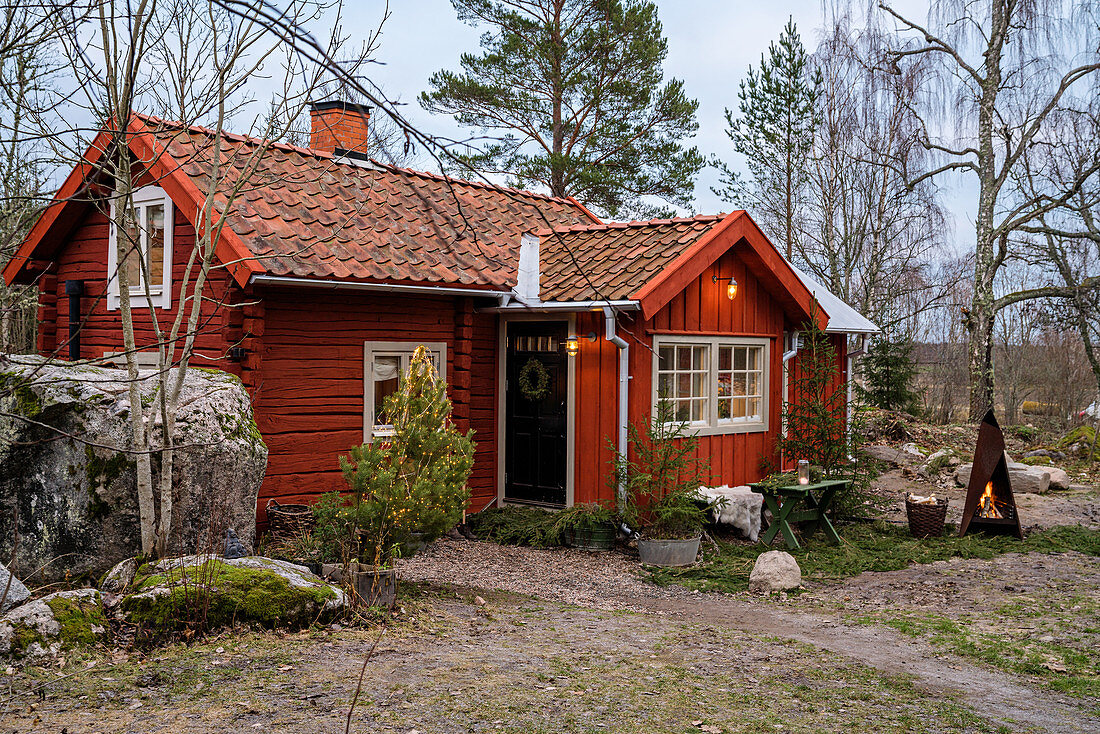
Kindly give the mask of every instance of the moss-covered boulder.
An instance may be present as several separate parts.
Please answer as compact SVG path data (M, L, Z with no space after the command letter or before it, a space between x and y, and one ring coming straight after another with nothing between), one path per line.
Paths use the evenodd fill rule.
M342 590L325 582L304 567L284 561L255 556L233 559L216 558L208 556L188 556L144 565L138 571L132 586L134 592L122 600L120 608L128 621L141 627L144 635L149 637L197 626L199 612L205 615L204 626L209 629L240 623L269 627L301 628L316 622L330 620L345 608L346 598Z
M23 604L0 619L0 654L16 657L40 658L57 654L61 651L75 647L92 645L105 640L109 630L99 593L94 588L59 592Z
M16 535L13 518L19 517L18 569L41 569L45 581L84 576L96 578L122 560L141 552L134 455L125 452L132 444L127 375L123 370L46 360L36 356L0 356L0 557L8 558ZM257 493L266 469L267 451L254 422L249 395L238 378L224 372L191 368L185 378L177 414L173 479L173 518L168 551L179 556L220 546L227 528L232 526L247 545L254 544ZM143 401L150 405L159 388L152 370L140 372ZM154 486L159 486L159 462L153 457Z

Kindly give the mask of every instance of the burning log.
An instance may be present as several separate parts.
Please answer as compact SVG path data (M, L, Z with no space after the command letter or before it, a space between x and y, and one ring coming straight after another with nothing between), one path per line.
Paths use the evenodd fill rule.
M963 536L970 530L981 530L992 533L1013 534L1021 540L1023 536L1009 476L1003 434L991 409L983 419L979 431L965 505L958 535Z

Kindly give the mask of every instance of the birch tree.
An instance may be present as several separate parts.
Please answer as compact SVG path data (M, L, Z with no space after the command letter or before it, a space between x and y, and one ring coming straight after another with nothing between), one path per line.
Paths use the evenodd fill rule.
M953 172L971 178L978 191L973 210L975 234L974 289L966 318L970 388L969 415L977 421L994 403L993 343L996 312L1007 305L1043 295L1026 291L996 294L997 275L1018 245L1017 234L1074 197L1086 179L1100 170L1100 158L1094 160L1061 188L1031 192L1014 185L1025 155L1032 146L1048 143L1055 132L1052 118L1085 104L1100 69L1100 54L1096 46L1097 12L1091 4L1068 4L1054 0L983 0L974 3L945 0L935 3L928 24L909 19L885 3L878 5L899 30L886 66L899 75L914 63L928 63L924 103L916 108L921 144L939 159L927 171L905 171L912 185Z
M142 552L165 555L172 526L172 485L176 421L180 395L194 352L211 271L236 264L215 260L215 249L238 196L255 184L252 180L271 144L281 139L325 82L326 67L300 54L260 17L228 10L213 1L195 7L184 0L100 1L88 21L69 24L61 45L85 95L85 108L101 121L111 140L98 174L114 188L108 199L95 202L110 216L116 235L116 271L110 275L117 281L133 438L128 452L135 458ZM133 114L142 108L180 118L183 127L169 127L178 134L189 124L201 122L212 129L204 148L194 153L209 171L196 212L190 212L196 236L181 280L173 277L175 315L162 321L153 303L152 269L141 245L142 231L149 226L135 217L134 192L138 177L151 175L150 167L136 168L130 150ZM228 146L223 131L228 119L248 105L248 82L271 67L281 69L281 91L264 115L254 115L251 132L260 142L249 146ZM339 3L302 0L283 8L283 21L299 26L322 17L334 28L323 49L329 58L343 60L345 67L354 69L365 60L369 43L349 57L340 32ZM154 400L143 405L138 352L152 348L156 356ZM139 343L134 325L143 317L154 336L151 344ZM143 308L135 313L135 298Z

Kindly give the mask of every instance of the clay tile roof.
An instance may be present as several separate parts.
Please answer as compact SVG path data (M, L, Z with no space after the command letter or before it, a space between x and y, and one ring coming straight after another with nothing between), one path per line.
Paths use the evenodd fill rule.
M560 227L539 230L541 271L540 296L543 301L626 300L648 280L662 270L723 219L724 215L707 215L687 218Z
M269 275L324 279L411 281L507 290L515 285L522 232L592 222L582 207L570 200L461 180L370 162L352 163L323 152L274 143L253 160L261 141L237 135L224 135L222 143L222 171L220 208L224 209L230 189L244 179L239 193L232 203L227 223ZM212 175L213 132L143 116L159 142L200 191L205 192Z

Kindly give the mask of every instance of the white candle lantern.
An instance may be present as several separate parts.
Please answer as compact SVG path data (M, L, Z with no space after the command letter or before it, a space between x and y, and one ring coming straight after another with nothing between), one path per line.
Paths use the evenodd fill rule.
M798 483L801 485L807 485L810 483L809 466L809 462L806 460L798 460Z

